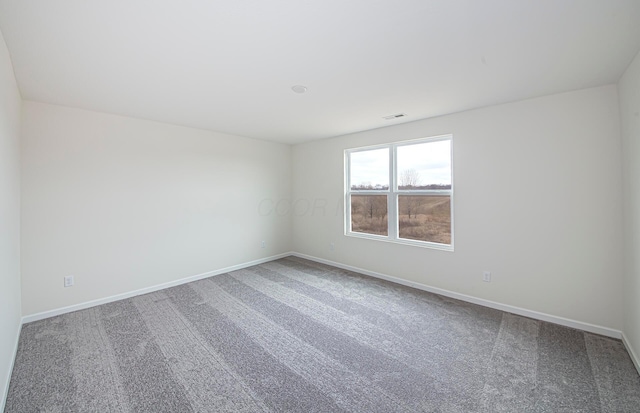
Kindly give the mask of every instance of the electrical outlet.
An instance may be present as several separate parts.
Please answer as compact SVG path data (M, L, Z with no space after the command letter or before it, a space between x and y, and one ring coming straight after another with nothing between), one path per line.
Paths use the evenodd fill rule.
M491 272L489 271L483 271L483 281L486 282L490 282L491 280Z
M262 240L264 241L261 241L261 247L262 249L266 248L266 241Z
M64 279L64 287L70 287L74 285L74 277L72 276L65 276Z
M331 242L329 246L330 250L330 251L334 251L335 250L335 246L333 242L332 243Z

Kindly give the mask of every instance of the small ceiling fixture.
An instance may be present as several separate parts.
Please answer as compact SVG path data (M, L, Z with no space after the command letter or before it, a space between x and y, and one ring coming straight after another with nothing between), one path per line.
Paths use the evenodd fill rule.
M397 113L399 114L390 115L382 117L387 120L391 120L401 118L407 116L405 113Z
M308 88L306 86L300 85L294 85L291 89L296 93L301 94L306 92Z

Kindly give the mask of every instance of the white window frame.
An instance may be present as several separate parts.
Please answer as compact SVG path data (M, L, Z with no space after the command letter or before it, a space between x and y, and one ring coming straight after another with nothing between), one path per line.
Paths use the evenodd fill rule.
M369 239L448 251L454 251L454 195L453 162L453 134L430 137L371 146L346 149L344 155L345 173L344 177L345 189L344 194L345 198L344 231L346 236ZM440 141L450 140L451 189L441 190L398 190L397 161L397 147ZM398 199L400 195L450 195L451 237L451 244L445 244L400 238L398 224L399 219L398 212ZM389 148L389 190L351 190L350 171L351 153L366 151ZM356 195L387 195L387 206L388 236L351 231L351 194Z

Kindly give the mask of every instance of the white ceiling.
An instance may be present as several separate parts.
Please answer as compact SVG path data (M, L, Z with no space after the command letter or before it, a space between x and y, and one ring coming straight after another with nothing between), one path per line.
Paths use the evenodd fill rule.
M640 48L640 0L155 0L0 0L0 28L7 44L23 99L27 99L172 123L274 141L296 143L445 114L488 105L616 82ZM298 84L308 86L307 94L295 94L290 87ZM390 121L381 117L402 112L408 117Z

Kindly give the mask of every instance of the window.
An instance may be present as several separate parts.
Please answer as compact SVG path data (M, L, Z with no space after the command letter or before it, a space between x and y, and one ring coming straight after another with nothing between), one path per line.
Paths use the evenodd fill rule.
M453 250L452 212L453 208L452 167L452 137L448 135L436 137L364 148L356 148L345 151L346 190L345 231L347 235L443 249Z

